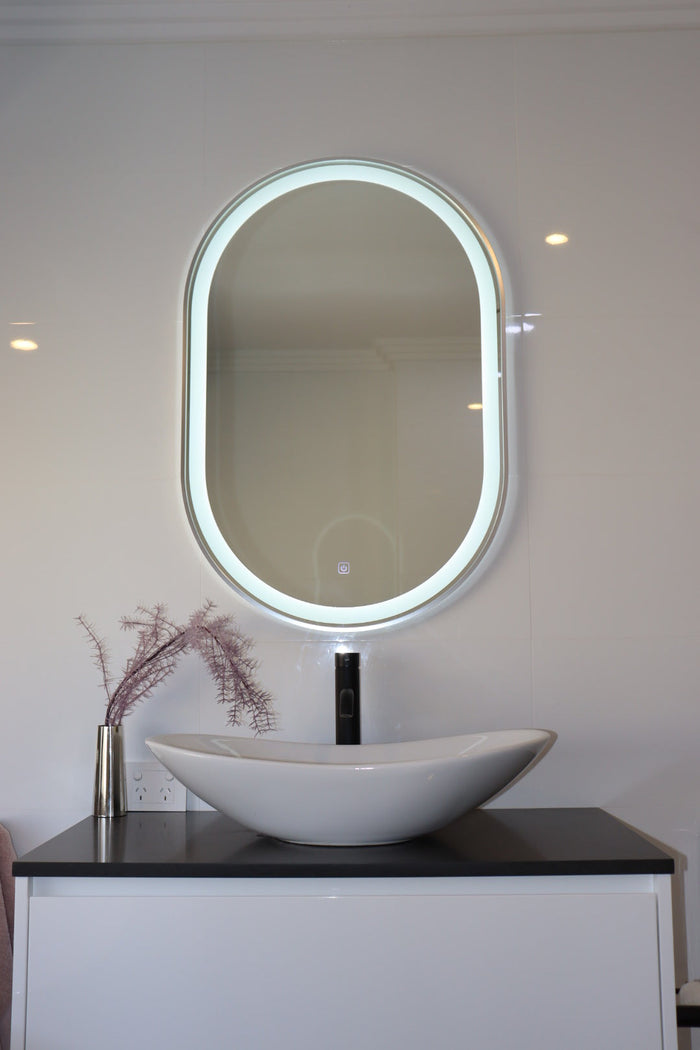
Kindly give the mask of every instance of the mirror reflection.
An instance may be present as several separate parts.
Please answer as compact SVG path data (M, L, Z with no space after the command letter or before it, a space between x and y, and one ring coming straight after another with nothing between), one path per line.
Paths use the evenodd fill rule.
M342 182L296 190L256 214L226 248L216 269L209 300L208 339L207 484L217 524L245 564L279 590L311 603L350 606L378 602L402 593L431 576L456 551L476 511L482 483L481 415L464 407L481 401L478 291L473 271L453 233L419 202L384 187Z
M422 602L421 590L444 590L443 567L456 563L461 574L465 541L480 514L489 530L499 507L503 487L499 355L499 283L493 261L464 215L442 196L437 210L414 192L410 176L398 190L386 176L393 169L358 165L339 172L327 161L325 171L281 189L272 179L261 203L246 195L232 233L223 219L206 242L190 280L185 490L196 531L209 555L217 547L232 554L233 572L215 552L212 559L234 583L266 604L310 622L350 624L382 620L390 610ZM496 468L489 467L485 498L485 429L489 415L496 425ZM192 481L194 468L203 472L200 498ZM196 389L205 409L197 423ZM483 535L471 541L475 551L483 542ZM203 516L194 504L207 504ZM485 355L485 340L495 346Z

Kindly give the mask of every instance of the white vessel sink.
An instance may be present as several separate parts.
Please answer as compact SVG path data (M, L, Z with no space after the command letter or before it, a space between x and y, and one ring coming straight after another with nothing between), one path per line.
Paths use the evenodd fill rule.
M523 772L542 754L555 735L547 731L534 729L500 731L396 743L348 745L318 744L197 734L180 734L151 737L146 742L153 754L173 775L205 802L252 830L290 842L314 845L368 845L398 842L438 829L497 794Z

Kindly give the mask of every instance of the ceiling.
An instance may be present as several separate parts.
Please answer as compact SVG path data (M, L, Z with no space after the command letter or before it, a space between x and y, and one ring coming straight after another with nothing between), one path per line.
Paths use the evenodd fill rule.
M541 4L534 0L219 0L89 0L83 3L58 0L31 0L23 2L0 1L0 43L223 40L279 38L344 38L631 30L700 28L700 0L607 0L592 5L588 0L550 0Z

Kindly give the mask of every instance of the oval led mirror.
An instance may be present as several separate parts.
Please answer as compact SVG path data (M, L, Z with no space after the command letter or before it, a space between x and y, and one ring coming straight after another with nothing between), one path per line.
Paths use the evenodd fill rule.
M492 536L501 511L505 484L504 405L502 370L503 285L494 253L476 223L452 197L420 175L387 164L356 160L330 160L296 166L262 180L232 202L209 229L194 258L186 292L183 481L188 514L199 542L217 570L240 591L284 617L321 628L366 628L407 616L449 591L476 566Z

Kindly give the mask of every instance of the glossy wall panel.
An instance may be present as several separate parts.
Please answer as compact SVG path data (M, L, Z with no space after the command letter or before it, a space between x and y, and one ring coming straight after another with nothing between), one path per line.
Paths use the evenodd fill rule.
M700 896L697 858L686 844L700 827L692 801L700 796L700 773L688 757L700 733L700 706L692 687L698 641L698 366L695 297L700 249L696 184L700 87L697 31L362 41L243 41L217 44L4 46L0 50L0 211L3 344L0 348L0 428L3 477L3 689L0 701L0 813L21 851L85 815L90 805L95 726L104 712L99 681L73 617L83 612L110 638L117 668L130 650L117 620L141 602L165 601L182 617L209 595L257 638L261 680L277 697L281 734L289 738L331 739L333 645L251 610L208 568L189 530L180 492L181 324L187 266L205 229L223 205L252 181L287 164L335 154L377 157L423 171L464 200L488 230L506 270L511 328L526 322L532 329L509 337L511 451L509 501L492 560L457 600L419 624L360 640L366 732L379 738L541 724L560 733L552 753L498 804L603 804L687 857L686 897ZM147 733L225 729L211 683L196 662L189 662L127 722L127 757L144 757ZM33 357L8 350L10 320L36 320L40 347ZM550 250L542 240L555 224L571 234L568 247ZM690 977L700 931L694 924L688 942Z

